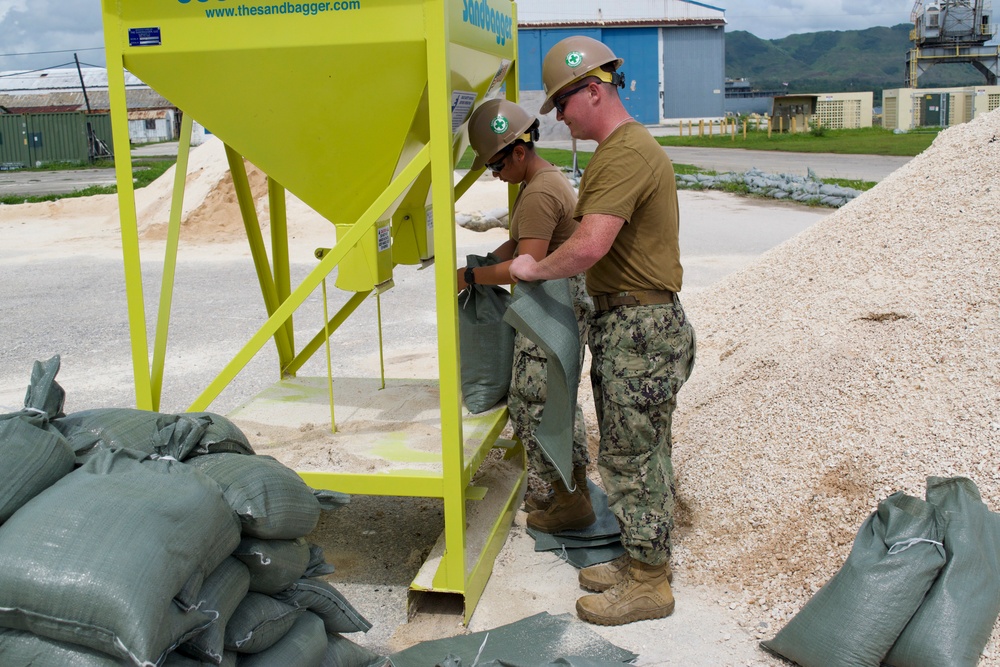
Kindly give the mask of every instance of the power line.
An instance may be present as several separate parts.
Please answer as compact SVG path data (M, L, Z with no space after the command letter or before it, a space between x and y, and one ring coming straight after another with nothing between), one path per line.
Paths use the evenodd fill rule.
M99 51L104 50L103 47L93 47L91 48L58 50L46 51L27 52L19 53L12 53L0 54L0 57L8 57L25 56L42 55L62 53L69 53L87 51Z
M72 61L67 63L63 63L59 65L35 69L34 70L18 71L4 74L0 74L0 78L4 78L20 76L27 74L54 69L75 64Z

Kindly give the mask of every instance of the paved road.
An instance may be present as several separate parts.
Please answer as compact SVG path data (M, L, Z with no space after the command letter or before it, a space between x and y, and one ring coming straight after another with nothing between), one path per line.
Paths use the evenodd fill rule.
M910 157L868 155L848 155L825 153L796 153L739 149L724 149L671 146L664 148L675 163L686 164L719 172L741 172L756 168L767 173L787 173L805 176L810 168L819 178L857 179L878 182L909 161ZM539 146L572 150L572 141L542 141ZM597 143L591 141L578 142L578 151L594 151Z
M722 172L734 171L740 172L755 168L768 173L787 173L805 176L809 168L820 178L858 179L878 182L912 158L891 156L789 153L785 152L685 147L667 147L667 151L674 162ZM0 172L0 195L38 195L70 192L93 185L109 185L114 183L113 169L89 169L84 170L41 172ZM176 155L176 142L138 148L133 153L133 157L165 156ZM572 143L568 141L542 141L539 146L571 149ZM578 151L593 151L596 147L595 142L578 142Z
M14 195L29 196L39 196L53 194L65 194L96 185L114 185L116 181L113 168L90 169L55 171L0 171L0 196ZM137 148L132 151L133 158L177 157L177 141L161 144L153 144Z

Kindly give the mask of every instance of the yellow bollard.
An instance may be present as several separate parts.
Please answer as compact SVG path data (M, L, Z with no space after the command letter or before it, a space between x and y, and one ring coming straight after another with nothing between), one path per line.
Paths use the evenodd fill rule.
M779 133L783 133L784 132L783 121L783 116L779 116Z
M794 116L791 118L791 122L790 133L794 134L797 130L796 127L796 119Z
M714 120L709 119L709 130L708 135L711 139L712 135L713 137Z
M699 138L702 138L704 135L704 120L702 119L700 120L699 121Z
M768 136L769 140L771 137L773 116L768 116L768 124L767 126Z
M744 141L746 140L747 136L747 130L748 120L744 119L743 126L743 137Z

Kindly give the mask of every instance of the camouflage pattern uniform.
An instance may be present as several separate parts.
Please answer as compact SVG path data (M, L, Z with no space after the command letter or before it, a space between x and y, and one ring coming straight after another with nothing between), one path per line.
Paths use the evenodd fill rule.
M508 398L508 407L514 433L526 447L530 466L544 481L551 483L561 478L556 469L546 457L534 437L535 430L540 423L546 398L546 373L547 359L544 351L519 332L515 337L513 372ZM586 291L584 275L580 274L568 279L580 336L580 362L582 367L588 337L589 323L593 316L593 301ZM585 425L581 408L578 404L574 420L573 447L573 467L586 466L589 462Z
M621 524L623 545L632 556L645 563L659 565L669 561L671 550L670 533L673 526L674 482L671 458L671 418L676 405L676 394L691 374L695 353L694 332L675 294L674 303L614 308L597 313L590 329L592 360L591 374L597 418L602 436L598 466L608 494L609 506Z

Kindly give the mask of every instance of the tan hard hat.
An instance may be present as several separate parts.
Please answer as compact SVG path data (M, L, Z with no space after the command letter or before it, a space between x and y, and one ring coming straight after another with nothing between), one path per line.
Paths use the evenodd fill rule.
M535 117L516 104L505 99L500 98L486 101L472 113L469 123L469 137L472 148L476 155L472 165L472 169L480 169L495 154L518 139L531 140L529 130L536 121Z
M540 109L540 113L545 114L551 111L554 106L553 99L556 93L570 84L589 75L594 75L594 71L610 63L614 63L614 70L620 68L624 61L616 56L607 45L595 39L584 36L570 36L556 43L547 53L543 61L542 70L543 85L546 98Z

